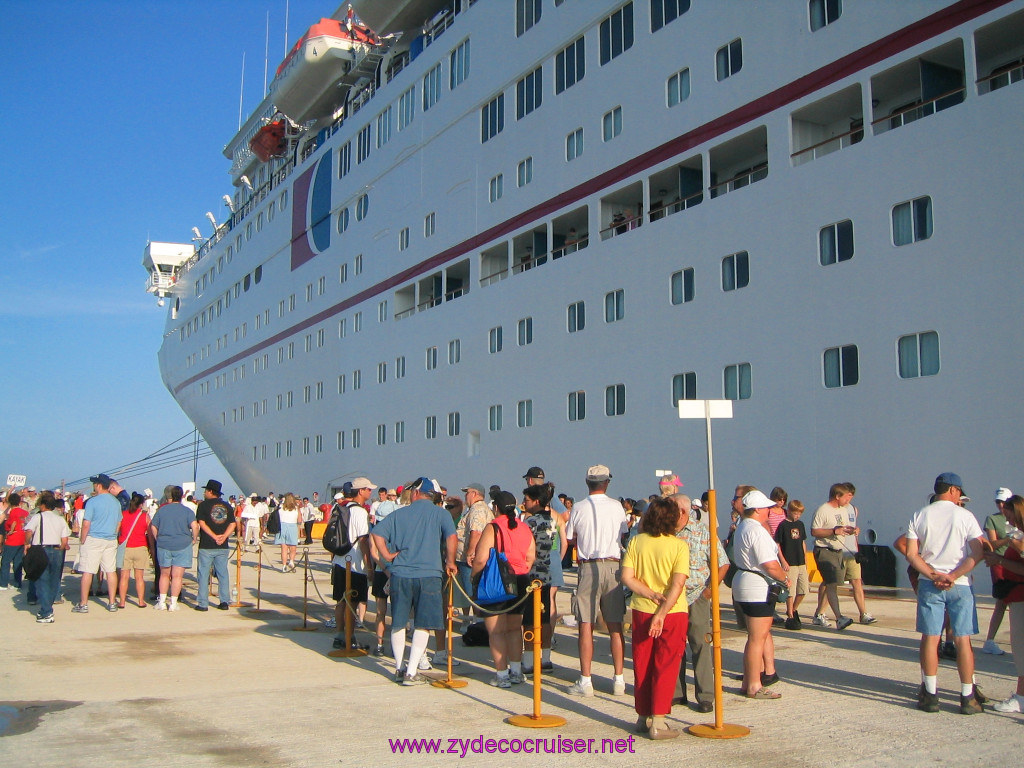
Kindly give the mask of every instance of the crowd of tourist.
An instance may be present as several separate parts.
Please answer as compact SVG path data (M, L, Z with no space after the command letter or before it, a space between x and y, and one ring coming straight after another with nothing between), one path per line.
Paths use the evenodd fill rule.
M197 611L209 611L211 581L218 579L217 609L227 610L233 592L228 564L230 549L258 547L271 535L284 572L294 571L299 539L309 545L316 522L328 523L323 545L332 552L335 648L354 646L393 661L395 681L405 686L425 683L431 633L437 643L432 664L456 664L445 631L448 593L466 634L486 637L494 667L493 687L511 688L535 670L531 654L524 655L524 617L533 624L532 584L541 584L540 672L549 670L557 590L565 586L564 569L576 567L577 581L567 625L577 627L579 676L565 691L574 696L593 697L594 625L602 619L610 639L613 695L625 695L626 634L631 636L637 732L658 740L679 736L665 721L673 705L687 701L685 652L689 644L697 711L714 709L714 674L709 632L713 583L728 583L738 624L746 632L741 693L752 699L779 700L772 629L801 630L800 603L809 591L808 565L813 562L822 579L812 624L843 631L855 621L841 612L837 586L849 581L860 624L875 623L865 604L858 540L860 532L852 482L835 483L811 520L810 537L801 518L805 505L776 486L767 495L751 485L737 486L732 501L732 520L724 543L708 528L707 497L690 500L675 474L660 478L659 492L641 500L608 496L612 472L597 464L586 471L587 498L577 501L556 491L540 467L530 467L518 492L473 482L452 493L427 476L388 490L362 476L344 484L329 504L293 494L223 498L221 482L209 479L198 503L179 486L167 486L159 500L148 491L130 494L105 473L93 476L90 496L25 489L6 493L0 509L3 537L0 590L23 588L22 560L33 546L45 552L45 568L28 581L28 604L38 606L37 623L53 623L71 539L77 537L78 598L70 612L88 613L93 589L106 590L106 611L125 609L133 576L135 606L170 612L180 610L183 577L196 561ZM971 636L979 631L970 573L983 560L991 569L996 606L982 651L1003 654L994 638L1007 607L1018 680L1017 691L993 707L1000 712L1024 712L1024 498L1000 487L995 510L981 527L968 509L960 476L944 472L935 480L933 502L916 513L894 547L906 556L918 600L917 629L921 634L921 680L918 709L938 712L937 669L941 655L957 660L961 714L980 713L987 699L976 685ZM370 595L375 599L374 646L360 646L342 626L363 630ZM155 563L153 593L147 596L144 577ZM813 561L806 549L813 538Z

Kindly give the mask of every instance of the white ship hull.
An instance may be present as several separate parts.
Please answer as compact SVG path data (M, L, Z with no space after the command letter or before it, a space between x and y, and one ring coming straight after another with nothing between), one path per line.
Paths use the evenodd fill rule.
M743 4L744 14L702 2L652 34L648 2L633 2L634 43L604 66L599 63L600 24L622 3L544 4L543 17L518 39L510 3L475 3L332 132L178 278L159 360L165 383L243 491L324 490L358 474L390 486L426 474L455 489L469 482L498 483L517 492L525 468L539 463L562 492L581 497L585 466L605 462L614 474L611 493L637 497L656 490L655 469L675 470L696 496L707 486L704 424L676 418L673 377L693 372L696 398L738 396L733 420L714 423L715 482L727 502L734 484L781 485L813 511L834 481L854 481L866 543L890 544L943 470L961 473L980 521L991 512L995 487L1022 483L1013 446L1023 420L1015 383L1023 355L1018 290L1024 279L1018 220L1024 185L1018 131L1024 117L1024 83L1012 72L993 89L992 70L1023 55L1024 2L910 3L845 5L841 17L811 33L806 2ZM557 95L552 81L557 54L581 35L586 39L586 76ZM849 221L853 232L853 257L822 266L821 230ZM517 80L542 66L543 99L533 112L517 120ZM733 40L742 40L742 69L718 81L715 54ZM504 93L504 129L482 143L481 109ZM466 81L450 89L451 54L468 38L473 56ZM423 112L424 76L440 63L443 89L438 102ZM689 67L689 97L667 108L668 78ZM672 303L672 274L692 268L692 294ZM416 86L413 121L398 128L401 95ZM603 117L621 109L621 134L603 141ZM585 328L568 332L569 304L585 304ZM390 106L394 122L388 139L378 147L379 115ZM567 139L583 127L583 153L567 162ZM907 357L913 338L925 348L915 373ZM357 163L359 133L368 125L369 157ZM569 419L578 392L585 392L585 418ZM340 149L351 141L350 168L339 178ZM532 161L532 181L517 186L519 163ZM532 341L520 345L520 322L530 318ZM492 353L490 330L502 328L502 350ZM619 211L637 220L609 229ZM934 92L959 72L962 86ZM855 346L856 383L848 364Z

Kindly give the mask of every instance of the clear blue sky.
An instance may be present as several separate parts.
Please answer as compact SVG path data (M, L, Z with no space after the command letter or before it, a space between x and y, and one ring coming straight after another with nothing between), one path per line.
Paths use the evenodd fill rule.
M141 459L193 429L161 382L157 360L165 313L146 292L141 257L147 240L189 242L193 225L209 235L208 210L222 222L226 212L220 197L232 191L223 147L237 130L243 51L245 60L244 115L262 99L267 13L270 25L269 78L284 55L286 0L91 0L81 3L5 0L0 29L0 102L5 117L0 123L5 162L0 187L0 234L7 247L0 278L0 356L6 361L0 383L5 438L0 443L0 485L10 473L26 474L30 485L49 487ZM340 1L289 0L289 45L315 20L332 15ZM190 464L123 480L129 490L192 480ZM236 488L213 457L199 461L199 484L213 476Z

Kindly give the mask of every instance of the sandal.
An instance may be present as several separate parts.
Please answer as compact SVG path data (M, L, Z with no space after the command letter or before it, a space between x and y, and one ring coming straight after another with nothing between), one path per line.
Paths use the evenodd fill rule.
M745 697L753 699L772 700L781 698L781 693L774 692L762 687L752 694L746 693Z

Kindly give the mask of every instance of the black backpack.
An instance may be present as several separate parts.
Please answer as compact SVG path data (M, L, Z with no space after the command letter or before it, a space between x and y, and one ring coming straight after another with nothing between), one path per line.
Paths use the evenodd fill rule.
M271 534L275 535L281 533L281 524L279 510L275 507L269 514L266 525L266 531Z
M348 504L338 506L337 503L333 508L322 538L323 545L326 550L336 556L345 556L351 551L353 544L349 537L350 508Z

